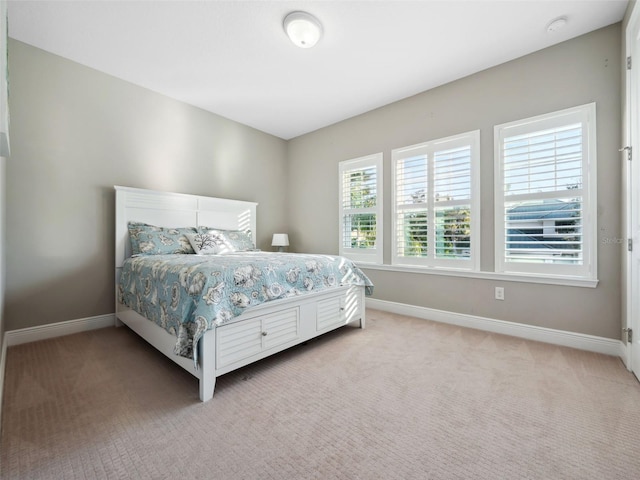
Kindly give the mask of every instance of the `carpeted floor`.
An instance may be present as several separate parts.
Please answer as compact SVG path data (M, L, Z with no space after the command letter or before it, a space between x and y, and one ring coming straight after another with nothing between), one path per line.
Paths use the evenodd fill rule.
M347 327L219 378L212 402L199 403L197 381L147 345L127 328L109 328L10 348L7 355L0 470L1 479L363 479L640 479L640 385L616 358L369 310L366 330Z

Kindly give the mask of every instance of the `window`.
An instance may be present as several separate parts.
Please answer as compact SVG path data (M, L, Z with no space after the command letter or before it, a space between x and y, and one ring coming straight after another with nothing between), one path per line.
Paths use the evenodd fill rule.
M392 150L393 170L393 231L392 262L398 264L478 270L479 264L479 131L467 133L398 149Z
M596 160L595 137L596 117L595 103L501 125L495 127L495 178L496 272L507 272L596 278Z
M382 165L383 155L380 153L352 160L340 162L339 167L340 186L339 191L340 225L340 254L356 261L382 264L383 260L382 217Z

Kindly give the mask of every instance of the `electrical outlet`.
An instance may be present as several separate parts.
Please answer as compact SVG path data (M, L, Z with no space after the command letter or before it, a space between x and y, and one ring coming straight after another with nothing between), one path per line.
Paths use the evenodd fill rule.
M505 299L504 292L504 287L495 287L495 299L498 300L503 300Z

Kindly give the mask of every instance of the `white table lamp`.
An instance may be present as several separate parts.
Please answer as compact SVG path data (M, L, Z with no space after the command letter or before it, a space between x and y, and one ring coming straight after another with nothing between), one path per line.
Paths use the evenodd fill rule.
M289 245L289 243L288 234L284 233L274 233L272 239L272 246L277 247L278 247L277 251L280 252L284 252L284 247L290 246Z

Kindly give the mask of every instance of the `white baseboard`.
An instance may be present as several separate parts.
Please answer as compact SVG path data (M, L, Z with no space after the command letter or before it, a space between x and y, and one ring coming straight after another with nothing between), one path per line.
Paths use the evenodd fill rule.
M619 340L523 324L477 316L446 311L375 299L366 298L366 307L383 311L409 316L470 328L502 334L537 341L620 357L626 365L627 355L627 349L625 344Z
M626 366L628 360L628 350L626 344L619 340L517 323L477 316L452 312L382 300L366 298L366 307L388 312L486 331L558 345L620 357ZM20 329L5 332L0 355L0 400L2 397L2 391L7 347L106 327L115 326L115 314L97 316Z
M7 331L5 334L7 346L12 346L52 338L63 336L90 330L114 326L115 318L115 314L107 314L98 316L59 322L50 324Z

